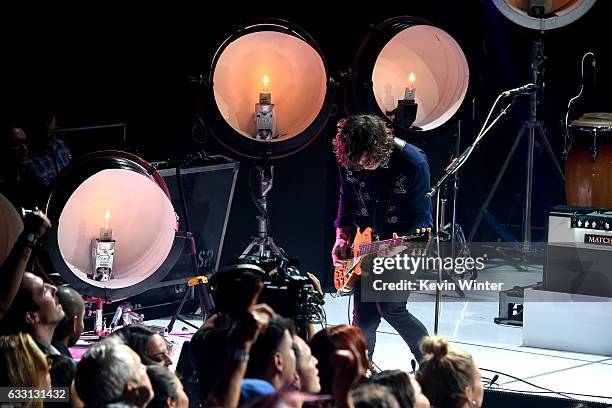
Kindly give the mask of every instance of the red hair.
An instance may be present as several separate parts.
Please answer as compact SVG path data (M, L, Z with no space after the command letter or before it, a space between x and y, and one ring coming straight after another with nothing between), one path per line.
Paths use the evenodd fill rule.
M346 155L346 144L345 137L343 133L347 120L345 119L340 119L337 124L337 133L332 141L334 152L338 163L345 168L349 166L350 162Z
M321 386L321 394L328 394L332 393L333 367L330 363L330 358L335 351L343 349L356 350L358 355L364 367L369 368L370 364L367 357L367 352L365 339L360 329L355 326L345 324L326 328L316 333L310 341L310 345L312 354L318 361L317 369L318 367Z
M358 327L352 325L345 324L336 326L327 329L329 335L337 350L342 349L346 349L350 350L353 349L357 350L362 361L363 367L369 367L370 365L367 353L366 342L362 332Z

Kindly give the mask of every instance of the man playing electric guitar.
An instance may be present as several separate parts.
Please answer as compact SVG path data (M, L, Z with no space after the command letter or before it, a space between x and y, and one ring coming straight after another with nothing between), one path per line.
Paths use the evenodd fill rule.
M335 224L336 230L336 241L331 254L335 265L352 257L351 248L354 226L374 227L381 240L414 233L417 228L432 227L431 202L425 195L430 188L429 164L423 151L395 137L382 118L372 115L355 115L339 121L338 132L333 142L340 173L340 184L338 214ZM428 333L424 325L406 309L407 299L399 302L363 302L361 298L361 284L355 286L354 299L353 324L361 328L365 337L370 358L373 354L376 340L376 331L382 317L392 325L410 348L417 361L421 361L420 342Z

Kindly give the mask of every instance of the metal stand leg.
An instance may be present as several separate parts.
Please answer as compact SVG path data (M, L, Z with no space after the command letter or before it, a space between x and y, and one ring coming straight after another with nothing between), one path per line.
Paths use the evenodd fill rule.
M523 254L529 252L531 248L531 237L532 223L531 218L534 162L534 151L536 132L544 146L553 163L562 183L564 183L564 174L546 136L541 122L537 120L537 116L538 94L535 92L531 94L529 101L528 120L525 121L500 173L484 204L480 209L474 224L467 240L472 241L477 230L483 218L494 220L492 216L487 213L487 209L511 158L515 151L521 138L526 130L528 133L528 141L526 175L522 228ZM543 73L540 69L544 61L544 46L541 32L532 45L531 66L531 83L536 84L543 83Z
M267 194L273 188L273 166L264 160L256 165L255 169L257 172L257 181L255 201L260 213L257 217L257 234L238 258L253 260L263 263L271 263L281 259L285 259L284 251L276 245L272 237L268 236Z
M538 123L537 127L538 129L538 133L540 136L541 141L544 145L554 165L558 175L560 179L563 184L565 183L564 171L563 171L547 138L541 123Z
M528 123L524 123L517 137L500 171L483 204L480 208L471 229L468 237L468 241L471 242L482 221L483 217L489 212L487 210L500 183L515 152L525 132Z

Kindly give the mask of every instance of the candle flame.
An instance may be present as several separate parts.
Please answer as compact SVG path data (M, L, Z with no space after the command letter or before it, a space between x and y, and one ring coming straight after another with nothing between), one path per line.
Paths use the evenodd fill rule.
M263 78L263 82L264 88L268 88L270 80L269 79L268 75L266 73Z
M414 85L414 84L416 77L414 73L415 72L410 72L409 77L409 82L411 86Z
M105 221L105 228L109 228L109 223L111 215L110 216L110 211L107 209L104 217Z

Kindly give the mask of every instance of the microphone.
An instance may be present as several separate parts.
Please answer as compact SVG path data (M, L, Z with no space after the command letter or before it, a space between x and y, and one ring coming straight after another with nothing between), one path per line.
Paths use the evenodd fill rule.
M596 58L594 54L593 53L593 58L591 63L592 67L592 81L594 85L597 83L597 73Z
M411 363L412 373L414 374L416 371L416 364L417 364L415 359L411 359Z
M538 88L538 86L532 83L528 84L520 87L505 91L502 93L502 97L512 97L521 95L525 94L529 94L535 92Z

